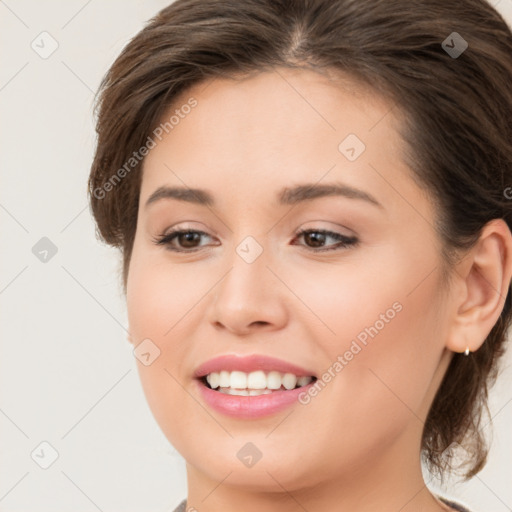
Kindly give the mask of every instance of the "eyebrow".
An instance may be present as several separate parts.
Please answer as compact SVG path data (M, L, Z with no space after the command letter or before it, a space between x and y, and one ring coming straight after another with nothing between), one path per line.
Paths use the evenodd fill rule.
M302 184L282 189L277 196L279 205L294 205L306 201L322 197L335 196L340 196L351 199L357 199L365 201L381 209L385 208L370 194L361 190L342 183L318 184ZM213 196L210 192L202 189L189 188L185 187L175 187L161 186L153 192L146 202L145 208L159 200L164 199L174 199L191 203L212 207L215 203Z

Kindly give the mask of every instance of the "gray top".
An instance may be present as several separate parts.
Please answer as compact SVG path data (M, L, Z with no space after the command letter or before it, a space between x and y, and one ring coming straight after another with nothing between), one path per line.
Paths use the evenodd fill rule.
M184 499L173 512L186 512L186 499Z
M438 499L449 506L455 510L459 512L471 512L471 511L462 505L456 502L454 502L440 496L437 496Z
M447 500L447 499L440 496L436 496L439 500L451 507L456 511L459 512L471 512L471 511L460 504L452 501ZM186 512L186 499L184 499L173 512Z

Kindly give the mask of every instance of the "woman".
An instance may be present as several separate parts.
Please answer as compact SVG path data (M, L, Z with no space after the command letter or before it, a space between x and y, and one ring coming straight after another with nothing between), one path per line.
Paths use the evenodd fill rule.
M396 0L225 0L177 0L159 14L129 43L107 73L100 88L97 148L88 185L92 209L101 239L121 249L130 332L144 393L161 430L187 461L188 496L176 510L221 511L432 511L468 509L430 491L422 477L421 462L440 476L456 468L452 459L465 453L465 478L475 476L485 465L487 448L479 422L486 405L486 393L496 375L511 315L512 251L510 185L512 181L512 33L500 15L483 0Z

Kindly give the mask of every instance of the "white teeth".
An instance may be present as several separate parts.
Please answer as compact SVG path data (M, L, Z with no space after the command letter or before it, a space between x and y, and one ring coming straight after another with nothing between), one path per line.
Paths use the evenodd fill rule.
M226 392L228 394L235 395L239 395L248 396L249 393L247 389L236 389L228 388Z
M265 389L267 385L267 380L264 371L255 371L248 374L247 383L247 387L254 390L258 390Z
M220 375L219 387L230 387L230 372L226 371L222 371L221 370Z
M273 392L269 389L250 389L249 391L248 389L250 397L251 396L257 396L263 394L269 394Z
M297 379L297 385L300 387L304 386L310 383L312 379L311 378L306 376L302 376Z
M243 372L239 371L232 371L230 377L230 387L233 388L239 389L243 389L247 388L247 374Z
M220 377L219 373L213 373L209 375L210 379L208 382L212 388L217 388L219 385Z
M278 389L281 387L282 381L282 374L279 372L275 371L271 371L267 376L267 387L270 389Z
M268 389L257 390L255 389L239 389L223 388L219 388L219 392L226 394L234 395L253 396L257 396L263 394L268 394L273 392Z
M270 393L274 390L278 390L282 388L289 390L309 384L314 379L309 376L304 376L298 377L291 373L283 373L276 371L271 371L267 373L261 370L258 370L253 372L247 373L239 371L230 371L213 372L207 375L206 379L211 388L227 394L251 396Z
M294 389L297 383L297 378L294 374L288 373L286 373L283 378L283 386L288 390Z

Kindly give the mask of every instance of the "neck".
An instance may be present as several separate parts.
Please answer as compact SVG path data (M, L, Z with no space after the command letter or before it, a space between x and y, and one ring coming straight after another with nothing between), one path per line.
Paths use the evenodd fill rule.
M213 479L195 467L187 464L188 494L187 510L195 510L202 512L233 512L241 510L245 512L299 512L318 510L329 512L380 512L385 511L416 512L439 512L451 509L436 499L426 486L423 478L419 456L419 447L416 443L419 424L378 454L370 453L367 458L345 468L340 466L339 474L333 474L332 478L307 486L301 485L293 486L293 482L278 482L272 474L272 467L254 474L255 480L250 488L237 482L237 468L227 468L226 473L220 481ZM311 475L306 475L305 480L315 482Z

